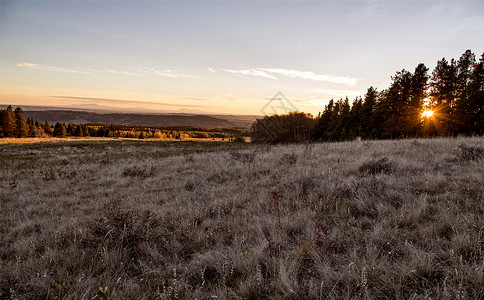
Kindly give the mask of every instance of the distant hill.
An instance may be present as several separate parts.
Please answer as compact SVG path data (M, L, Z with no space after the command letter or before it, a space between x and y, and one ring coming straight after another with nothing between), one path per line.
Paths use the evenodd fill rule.
M175 114L144 114L122 113L98 113L82 111L62 110L24 110L24 116L27 118L34 118L35 121L54 123L58 121L64 123L84 124L88 123L95 124L112 124L138 126L154 126L158 127L171 126L192 126L208 128L219 128L242 127L246 127L250 126L250 119L246 116L241 116L241 119L234 116L227 116L227 119L220 115L216 117L207 115Z

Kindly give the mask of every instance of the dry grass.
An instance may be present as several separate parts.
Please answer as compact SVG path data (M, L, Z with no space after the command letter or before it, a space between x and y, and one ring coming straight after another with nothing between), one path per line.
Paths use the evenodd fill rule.
M158 141L168 141L172 142L177 141L186 141L209 142L213 142L230 141L226 138L186 138L182 139L162 138L147 138L143 139L129 138L121 138L99 137L79 137L71 136L69 137L61 138L51 137L17 138L0 138L0 145L11 144L39 143L75 142L84 141L146 141L151 142ZM251 140L244 139L249 142Z
M0 145L9 144L13 144L36 143L52 143L59 142L80 141L95 141L116 140L118 139L99 137L67 137L63 138L49 137L30 137L26 138L0 138Z
M224 143L110 141L89 141L7 145L0 146L0 299L137 299L211 299L285 299L484 299L484 166L482 138L446 139L357 142L277 146ZM273 192L277 192L278 206L275 202Z

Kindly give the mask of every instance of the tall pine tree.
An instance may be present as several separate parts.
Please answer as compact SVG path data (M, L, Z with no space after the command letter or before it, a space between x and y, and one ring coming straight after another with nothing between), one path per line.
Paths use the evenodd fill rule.
M15 118L15 136L18 138L23 138L28 136L29 129L27 123L24 118L22 110L20 107L17 107L14 114Z
M50 125L48 121L45 121L44 126L43 124L44 132L49 135L53 134L53 130L51 125Z
M468 98L470 110L469 127L473 128L468 132L472 134L477 134L481 135L484 134L484 53L483 53L478 63L474 66L471 77L471 81L468 88Z
M55 125L53 135L54 137L63 138L61 137L66 137L66 127L63 123L57 122Z
M405 111L410 100L412 79L413 75L408 71L402 70L392 77L392 83L385 96L381 104L384 111L384 130L381 135L385 138L395 138L400 137L403 135L407 135L405 119Z
M456 91L457 79L457 72L456 63L453 58L449 64L445 58L438 61L436 66L432 73L432 76L430 84L431 89L430 92L433 108L435 112L436 127L440 135L447 135L452 133L454 129L453 124Z
M15 135L15 127L14 114L11 106L8 106L7 109L3 110L2 111L1 123L2 129L2 133L3 137L14 137Z
M374 127L372 120L373 111L375 107L377 101L378 93L374 87L370 87L367 91L361 110L361 116L360 118L361 122L362 134L364 138L369 138Z
M475 112L475 108L470 98L472 78L474 67L476 65L475 56L470 50L467 50L460 58L457 63L456 99L455 102L455 128L461 133L470 134L474 129L473 119Z
M405 122L406 126L405 131L408 136L415 136L422 133L423 122L421 117L423 110L424 101L427 96L428 83L429 79L428 71L429 69L422 63L416 67L413 75L411 81L411 93L405 111Z

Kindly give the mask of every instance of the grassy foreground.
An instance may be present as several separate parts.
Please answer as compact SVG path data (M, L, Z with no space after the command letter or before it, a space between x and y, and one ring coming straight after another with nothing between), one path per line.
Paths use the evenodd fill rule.
M0 299L244 299L484 299L484 138L447 139L355 142L277 146L225 143L106 141L90 141L1 145L0 152Z

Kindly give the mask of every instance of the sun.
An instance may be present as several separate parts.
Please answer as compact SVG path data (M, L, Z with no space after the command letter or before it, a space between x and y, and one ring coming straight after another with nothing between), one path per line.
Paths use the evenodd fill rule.
M434 112L431 110L426 110L422 113L422 117L424 117L429 118L433 116Z

